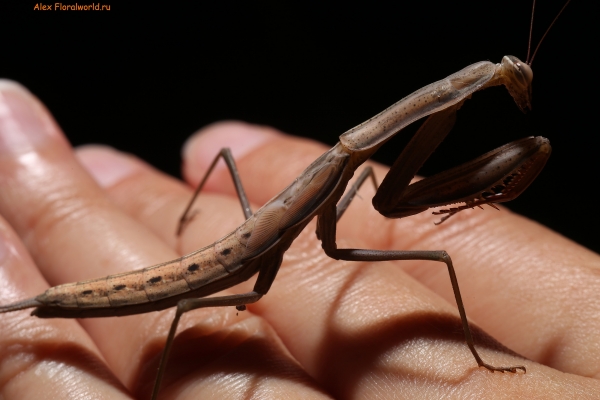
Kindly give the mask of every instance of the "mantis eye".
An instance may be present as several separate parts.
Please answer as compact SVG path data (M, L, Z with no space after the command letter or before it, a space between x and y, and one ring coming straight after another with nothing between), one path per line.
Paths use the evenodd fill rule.
M528 64L520 62L515 64L516 69L521 73L526 82L530 84L533 79L533 73L531 68Z
M533 78L533 72L529 65L523 62L515 56L504 56L501 63L503 82L509 92L523 112L531 109L531 85Z

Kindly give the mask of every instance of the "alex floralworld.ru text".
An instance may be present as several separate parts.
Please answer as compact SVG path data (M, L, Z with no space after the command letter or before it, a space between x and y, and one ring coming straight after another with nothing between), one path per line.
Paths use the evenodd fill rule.
M69 4L57 3L51 4L35 3L33 10L36 11L110 11L110 5L102 4L98 3L84 4Z

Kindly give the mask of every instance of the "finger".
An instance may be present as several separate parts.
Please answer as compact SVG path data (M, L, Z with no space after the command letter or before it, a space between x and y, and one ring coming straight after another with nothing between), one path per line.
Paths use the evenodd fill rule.
M51 285L99 277L110 273L123 272L141 265L150 265L175 255L168 247L121 212L106 199L102 192L78 165L59 129L42 105L21 87L11 83L2 85L2 100L7 110L2 131L2 152L0 156L0 175L5 189L0 204L0 211L24 241L42 273ZM129 341L123 334L112 342L105 341L107 330L134 329L135 323L130 319L125 320L99 321L86 320L82 322L109 362L115 369L120 378L126 375L122 350ZM125 352L125 357L132 355Z
M15 84L5 83L0 88L3 115L0 125L0 173L4 190L0 199L0 211L25 241L45 277L53 284L92 278L140 268L175 258L178 254L167 244L113 204L77 162L55 123L40 103L24 89ZM232 358L231 369L242 372L231 393L249 393L266 391L299 390L298 386L314 395L321 396L310 380L289 355L267 324L254 316L245 314L236 320L234 310L200 310L185 316L180 327L187 335L181 335L177 345L193 344L198 337L205 335L215 339L215 345L201 354L209 357L192 359L182 352L176 352L170 364L178 367L176 376L167 371L165 391L175 396L190 390L206 393L219 387L222 369L216 372L212 369L224 354ZM119 318L87 319L82 322L121 381L137 395L146 397L153 380L164 338L172 319L172 311ZM275 377L272 381L265 380L259 385L254 384L254 378L267 375ZM263 357L245 358L259 349L269 349L262 352ZM127 174L135 174L135 165L129 165ZM223 341L223 337L235 337L234 341Z
M367 184L360 192L365 201L355 200L340 222L338 233L339 247L354 247L431 250L446 249L454 260L468 315L501 342L527 357L567 372L596 377L600 376L600 349L595 344L600 328L600 279L598 257L554 233L504 209L500 212L475 210L461 213L439 226L434 226L432 217L426 214L391 222L374 213L370 205L371 187ZM278 136L245 153L237 162L249 198L259 204L294 180L303 169L326 149L309 141ZM220 124L189 140L185 150L184 175L195 181L210 158L206 152L225 146L223 132L230 129L228 125ZM445 269L420 262L399 263L414 277L454 304L454 296ZM220 169L214 179L212 189L230 193L226 170ZM242 134L237 126L232 129L237 135L237 144L261 128L247 128ZM380 182L385 172L376 167ZM251 179L265 176L269 179Z
M50 393L54 393L58 397L67 397L69 393L77 393L82 396L109 398L130 398L125 388L109 370L98 350L87 334L75 320L33 319L27 310L0 314L0 398L47 398ZM4 220L0 218L0 291L3 305L33 297L45 290L48 286L17 237Z

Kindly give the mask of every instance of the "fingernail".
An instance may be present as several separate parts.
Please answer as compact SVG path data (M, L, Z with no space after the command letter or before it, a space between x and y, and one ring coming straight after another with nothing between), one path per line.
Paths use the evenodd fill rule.
M49 136L57 134L56 127L48 112L34 96L18 83L6 80L0 80L0 153L17 154L28 152L38 147L49 139Z
M265 142L277 136L276 132L270 128L234 121L214 123L203 129L189 138L185 144L182 151L184 160L192 161L195 167L202 168L207 168L214 158L222 148L227 147L231 149L234 159L239 159Z
M83 166L92 176L101 187L105 188L113 185L136 172L140 167L135 161L124 154L113 149L107 146L95 145L85 145L77 148L75 153L76 157Z

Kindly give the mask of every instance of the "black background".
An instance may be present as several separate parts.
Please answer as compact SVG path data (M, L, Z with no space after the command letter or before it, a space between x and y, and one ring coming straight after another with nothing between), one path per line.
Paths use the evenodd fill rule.
M109 3L111 11L34 11L35 2L4 3L0 7L2 50L0 54L0 76L22 82L47 105L73 144L104 143L137 155L172 175L179 176L180 148L186 138L197 129L216 120L237 119L273 126L287 132L334 144L339 135L413 91L479 60L498 62L505 53L526 58L531 3L520 0L501 3L477 1L411 2L365 5L351 3L223 2L216 4L178 5L166 2L156 5ZM421 172L427 176L523 136L546 135L553 145L553 155L535 183L518 199L508 204L510 208L548 226L598 252L597 172L599 144L596 105L597 81L591 55L597 46L591 46L594 28L592 2L573 1L548 36L534 62L533 112L522 115L504 88L493 88L477 94L460 111L457 126ZM561 7L562 1L538 1L534 31L535 44ZM406 134L388 144L375 159L390 164L410 135Z

